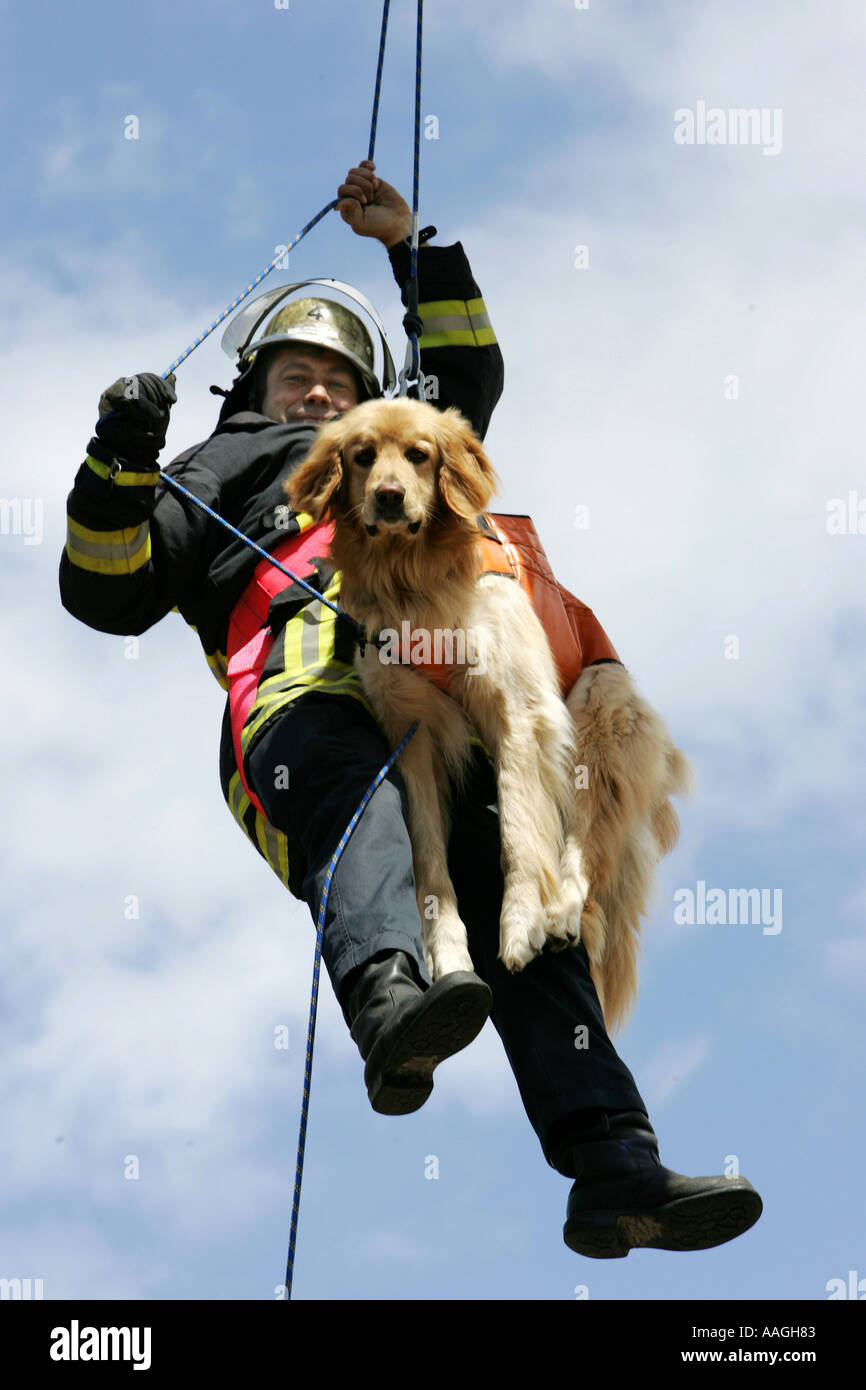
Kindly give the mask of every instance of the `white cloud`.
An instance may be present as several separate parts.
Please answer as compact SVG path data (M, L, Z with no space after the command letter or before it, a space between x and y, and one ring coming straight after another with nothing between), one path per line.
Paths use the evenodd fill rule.
M845 142L863 140L855 115L862 73L861 58L866 29L862 7L853 0L843 0L821 24L808 9L797 10L782 0L767 0L759 10L745 0L732 0L722 7L658 3L648 6L640 0L614 0L579 11L564 0L537 0L532 7L493 0L478 0L470 7L458 0L440 0L429 18L430 32L451 45L466 37L483 50L485 65L496 63L503 69L527 69L571 95L576 103L599 86L622 104L670 107L671 123L674 108L703 97L722 106L776 106L788 102L795 111L806 107L809 118L804 124L808 154L838 155L842 164Z

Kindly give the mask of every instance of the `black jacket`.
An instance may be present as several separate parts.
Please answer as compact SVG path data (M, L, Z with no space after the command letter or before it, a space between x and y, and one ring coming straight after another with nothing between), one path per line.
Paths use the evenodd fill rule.
M143 474L126 465L112 475L107 465L89 457L79 468L67 505L68 535L59 570L61 602L72 615L94 629L121 635L141 634L175 608L196 630L211 669L225 688L225 656L229 616L261 557L162 482L159 469ZM224 420L207 440L180 455L164 470L268 551L298 529L286 505L283 484L308 453L316 426L298 423L282 424L245 410ZM483 438L503 385L502 357L461 244L451 247L421 246L418 257L419 309L424 325L420 339L422 372L437 379L436 406L457 405ZM402 290L409 273L409 249L402 244L388 252L396 279ZM221 761L227 767L233 759L226 720Z

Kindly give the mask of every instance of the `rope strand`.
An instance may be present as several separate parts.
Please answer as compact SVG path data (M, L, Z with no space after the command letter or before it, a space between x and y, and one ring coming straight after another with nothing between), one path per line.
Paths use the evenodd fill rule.
M302 228L289 245L286 251L281 251L222 312L170 365L162 374L162 380L166 379L229 316L323 217L330 211L336 208L339 200L333 200L324 207ZM384 0L383 12L370 133L368 159L372 161L374 154L381 87L381 79L385 50L390 0Z
M377 122L386 39L390 0L384 0L375 86L368 155L368 160L373 161L377 128Z
M247 297L300 241L328 212L337 206L336 199L320 210L298 233L285 252L281 251L256 277L236 299L224 309L217 319L176 358L162 374L163 381L203 343L206 339Z
M407 298L407 312L402 321L408 340L405 363L400 378L400 393L408 395L412 386L417 399L425 400L424 378L420 366L420 351L418 337L421 327L421 320L418 313L418 275L417 270L419 235L419 170L420 166L421 68L423 0L418 0L417 12L414 121L412 234L410 256L410 273L406 288Z
M167 473L163 472L160 477L173 489L198 506L201 510L278 569L291 580L296 583L332 610L338 618L344 620L353 628L363 656L365 645L369 642L381 647L382 643L379 637L372 638L368 636L363 625L301 577L295 574L285 566L272 554L259 545Z

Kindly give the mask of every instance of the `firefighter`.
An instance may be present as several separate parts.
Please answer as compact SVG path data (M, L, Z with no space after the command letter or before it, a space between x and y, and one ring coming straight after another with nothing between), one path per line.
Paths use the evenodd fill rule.
M489 760L481 750L454 805L448 860L476 969L431 982L425 963L399 762L372 796L333 874L322 943L322 958L363 1061L369 1101L380 1114L411 1113L428 1099L436 1065L472 1042L489 1014L502 1040L526 1110L549 1165L573 1180L564 1236L571 1248L590 1255L625 1254L634 1244L693 1249L731 1239L758 1219L761 1199L744 1179L688 1179L661 1166L654 1132L635 1081L608 1037L583 946L540 956L518 975L511 975L497 958L502 883L495 780ZM98 423L68 498L68 535L60 563L61 602L77 619L108 634L141 634L175 608L196 631L213 675L229 692L219 754L225 802L254 846L295 896L306 901L315 920L331 856L359 801L390 753L353 669L353 637L336 616L164 483L158 462L175 397L174 379L144 374L116 381L100 398ZM336 600L339 585L326 554L316 553L311 518L287 512L283 483L305 456L320 423L383 391L374 371L374 345L362 318L332 298L308 296L283 306L239 347L238 374L225 397L213 435L176 459L164 470L278 559L310 541L309 571L315 588ZM439 408L456 405L483 439L503 385L502 356L462 246L430 246L431 228L423 232L418 261L421 365ZM412 218L404 198L363 160L338 188L339 213L355 234L381 241L406 304ZM576 1050L573 1038L584 1025L589 1046Z

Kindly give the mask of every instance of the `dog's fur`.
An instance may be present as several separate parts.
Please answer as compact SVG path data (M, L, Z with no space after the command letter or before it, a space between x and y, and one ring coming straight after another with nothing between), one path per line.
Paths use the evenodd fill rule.
M669 797L687 791L691 769L659 717L638 695L625 668L613 663L588 667L563 702L548 641L523 588L498 576L480 576L477 519L493 498L497 479L480 441L456 409L443 410L405 399L368 401L323 426L308 457L285 485L295 511L336 521L330 557L341 572L341 605L373 635L383 629L472 633L480 643L486 667L457 666L447 695L411 667L383 662L374 645L355 657L362 684L393 747L415 719L420 726L400 758L410 804L410 832L427 964L434 981L450 971L473 968L446 859L449 793L470 756L470 725L493 753L497 778L505 887L500 924L500 958L511 971L521 970L549 942L555 950L583 940L609 1032L622 1024L636 999L639 939L658 860L675 846L680 827ZM588 769L588 788L576 789L576 767Z

